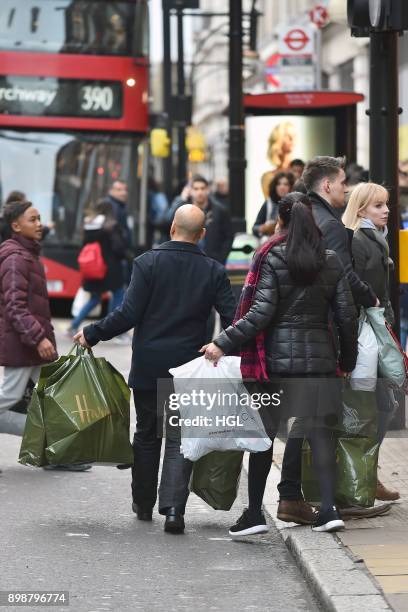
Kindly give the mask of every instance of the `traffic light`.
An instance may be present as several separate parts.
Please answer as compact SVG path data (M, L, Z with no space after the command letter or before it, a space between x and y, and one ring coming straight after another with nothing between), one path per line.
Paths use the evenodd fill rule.
M370 31L370 30L381 31L402 31L408 29L408 4L407 0L348 0L347 5L347 10L348 22L353 34L363 34L363 30Z
M188 157L190 162L197 163L205 161L206 156L205 152L206 148L206 143L203 134L194 128L190 127L187 131L186 142L186 147L189 153Z
M171 140L168 135L166 130L162 128L153 128L150 133L150 145L151 153L153 157L157 157L164 158L169 157L170 153L170 148Z

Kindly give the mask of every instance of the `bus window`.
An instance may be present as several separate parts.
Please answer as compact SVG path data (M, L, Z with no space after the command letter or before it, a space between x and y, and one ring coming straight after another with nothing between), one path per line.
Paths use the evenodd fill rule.
M3 198L12 190L17 189L23 191L39 210L44 223L51 221L55 222L55 232L46 239L49 244L79 245L81 241L82 224L84 212L89 209L101 198L107 195L113 181L119 177L128 182L130 195L128 210L131 215L137 214L138 206L134 196L139 192L137 172L133 171L137 163L137 153L140 137L123 136L114 134L97 134L74 132L67 133L45 132L28 132L8 130L0 130L0 192ZM26 169L21 174L21 167Z
M103 0L0 0L0 50L34 52L127 56L138 54L147 55L147 5L145 0L121 0L117 1Z

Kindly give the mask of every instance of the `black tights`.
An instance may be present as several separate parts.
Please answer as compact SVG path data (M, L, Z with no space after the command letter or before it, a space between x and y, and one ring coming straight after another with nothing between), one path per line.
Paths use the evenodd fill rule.
M312 451L313 463L314 468L319 484L321 499L321 511L331 508L334 504L335 472L335 445L331 432L323 428L314 428L307 437ZM273 441L271 447L266 451L250 454L249 460L248 483L248 512L254 516L258 517L260 513L267 480L272 465L273 453Z
M333 436L329 429L322 428L314 428L308 436L308 441L312 451L312 455L314 471L319 484L321 503L320 511L323 512L335 505L335 479L336 473L335 444Z
M270 449L262 452L254 453L250 453L249 459L248 482L248 498L249 502L248 507L249 514L258 517L261 511L262 503L267 479L271 468L273 456L273 440Z

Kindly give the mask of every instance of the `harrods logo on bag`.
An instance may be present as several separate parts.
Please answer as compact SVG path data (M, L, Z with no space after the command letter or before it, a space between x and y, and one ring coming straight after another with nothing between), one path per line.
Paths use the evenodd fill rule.
M102 408L99 406L94 406L90 409L87 403L86 395L83 394L82 396L76 395L75 396L76 403L79 411L73 411L73 414L79 414L80 419L82 424L90 424L97 420L106 416L112 415L108 408Z

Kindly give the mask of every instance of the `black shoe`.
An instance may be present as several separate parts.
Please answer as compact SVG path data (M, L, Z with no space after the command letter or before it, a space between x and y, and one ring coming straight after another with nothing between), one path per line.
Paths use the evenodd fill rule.
M138 519L142 521L152 521L152 510L146 509L144 509L140 507L134 502L132 504L132 509L135 514L136 514Z
M185 527L184 518L182 514L178 512L176 508L172 507L166 513L166 518L164 526L164 531L170 533L176 534L180 534L184 532Z
M265 517L262 511L260 513L257 517L253 517L249 514L248 509L245 509L240 517L235 524L229 530L229 534L232 536L243 536L256 534L260 533L264 533L268 532L269 528L266 523Z
M22 398L8 410L14 412L22 414L27 414L28 409L31 399L35 385L35 384L30 378L25 390Z
M76 472L83 472L88 471L92 468L92 464L81 463L77 464L56 464L43 466L43 470L48 470Z
M317 520L312 527L312 531L323 532L333 532L343 530L345 526L340 514L335 506L323 512L319 512L318 515Z

